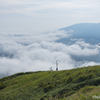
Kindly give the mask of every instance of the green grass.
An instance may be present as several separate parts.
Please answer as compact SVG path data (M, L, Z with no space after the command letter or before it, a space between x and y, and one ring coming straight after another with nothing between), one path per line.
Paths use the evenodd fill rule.
M34 72L18 73L14 75L6 77L0 79L0 100L94 100L96 99L91 97L94 95L99 96L100 94L100 66L87 66L89 67L78 68L69 70L57 71L42 71Z

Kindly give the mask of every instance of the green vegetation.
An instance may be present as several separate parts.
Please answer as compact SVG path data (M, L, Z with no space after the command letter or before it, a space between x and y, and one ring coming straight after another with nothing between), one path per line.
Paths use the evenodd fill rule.
M6 87L3 82L0 82L0 90L4 89Z
M57 71L42 71L34 72L18 73L14 75L6 77L0 79L0 100L94 100L98 99L99 100L98 96L100 96L100 66L87 66L89 67L78 68L69 70Z

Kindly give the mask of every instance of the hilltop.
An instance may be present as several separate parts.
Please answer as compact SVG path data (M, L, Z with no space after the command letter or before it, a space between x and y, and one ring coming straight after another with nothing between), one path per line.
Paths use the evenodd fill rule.
M99 65L97 66L90 66L81 68L77 68L69 70L55 71L43 71L33 72L19 73L6 77L0 79L0 100L94 100L93 96L96 95L98 96L100 93L100 67Z

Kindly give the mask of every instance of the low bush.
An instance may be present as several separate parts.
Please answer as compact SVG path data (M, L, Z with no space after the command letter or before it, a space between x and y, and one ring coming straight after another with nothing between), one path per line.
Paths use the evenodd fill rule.
M4 83L0 82L0 90L4 89L6 86L5 87Z
M50 89L54 88L54 86L52 85L48 85L44 87L44 93L48 92Z
M88 85L94 85L95 86L100 85L100 77L96 78L95 78L91 80L89 80Z
M95 86L86 86L80 90L82 91L80 92L84 93L88 92L95 88Z
M68 83L72 82L74 80L73 76L69 76L67 80L65 81Z
M48 84L45 82L40 82L38 85L38 87L44 87Z
M81 82L91 79L95 77L95 74L93 73L88 73L90 74L83 75L79 75L79 76L76 81L77 82Z

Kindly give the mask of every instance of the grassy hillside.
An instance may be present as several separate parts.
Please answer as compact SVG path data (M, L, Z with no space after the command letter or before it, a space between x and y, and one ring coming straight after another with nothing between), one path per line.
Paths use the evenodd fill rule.
M90 67L78 68L69 70L59 71L43 71L35 72L17 73L17 74L0 79L0 100L59 100L93 100L97 99L95 97L100 95L100 66L88 66ZM95 96L93 99L92 97L95 95Z

